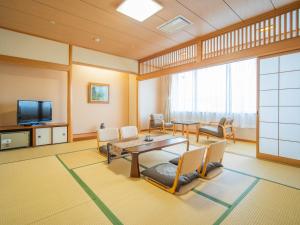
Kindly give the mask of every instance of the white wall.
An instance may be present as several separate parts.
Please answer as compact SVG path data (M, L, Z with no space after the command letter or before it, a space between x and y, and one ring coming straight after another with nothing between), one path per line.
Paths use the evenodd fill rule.
M12 125L16 125L17 121L17 100L48 100L52 101L52 116L53 122L67 122L67 72L50 70L46 69L32 68L24 66L0 63L0 126Z
M73 130L74 134L95 132L102 121L108 127L119 127L128 125L129 117L129 89L129 79L128 74L114 71L87 66L73 65L73 84L72 89L73 93L72 98L72 110ZM110 85L109 96L110 94L109 104L88 103L88 85L90 82L95 83L104 83Z
M61 43L54 41L33 36L12 31L0 28L0 55L4 55L17 57L48 62L61 64L68 65L69 61L69 45L67 44Z
M112 55L96 51L83 48L74 46L73 49L73 53L72 58L74 62L84 63L97 66L115 70L129 72L138 74L138 64L137 60L134 60L122 57Z
M139 121L140 129L148 129L148 122L150 114L155 113L162 113L161 108L161 99L160 101L161 93L160 82L160 78L154 78L156 79L151 79L147 80L139 81L139 86L138 91L139 95L138 99L139 105L138 104L139 110Z

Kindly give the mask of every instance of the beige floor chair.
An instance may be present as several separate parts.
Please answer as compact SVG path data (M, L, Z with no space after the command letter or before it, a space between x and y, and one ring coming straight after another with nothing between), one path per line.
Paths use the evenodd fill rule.
M145 177L146 180L164 190L168 192L180 195L186 193L198 185L201 181L199 178L199 173L204 156L206 147L203 146L197 149L190 151L185 152L179 159L178 166L170 163L162 163L142 171L142 173Z
M103 129L98 129L97 132L97 141L98 149L101 154L107 154L107 142L119 140L119 129L117 128L105 128Z
M131 139L138 138L138 130L136 126L125 126L120 128L120 136L121 140Z
M222 173L223 169L222 161L226 146L226 140L224 140L209 145L207 149L206 155L203 167L201 173L201 177L207 179L211 179Z

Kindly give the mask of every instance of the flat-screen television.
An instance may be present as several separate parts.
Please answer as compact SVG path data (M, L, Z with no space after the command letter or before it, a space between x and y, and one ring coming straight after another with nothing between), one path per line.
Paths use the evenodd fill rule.
M29 125L36 124L44 122L48 122L52 120L52 102L50 101L44 101L24 100L18 100L17 105L17 123L20 125Z

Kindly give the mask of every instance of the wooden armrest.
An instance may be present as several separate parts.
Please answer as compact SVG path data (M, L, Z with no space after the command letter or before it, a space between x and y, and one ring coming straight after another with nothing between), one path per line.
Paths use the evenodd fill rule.
M200 125L215 126L218 126L218 123L212 122L200 122Z

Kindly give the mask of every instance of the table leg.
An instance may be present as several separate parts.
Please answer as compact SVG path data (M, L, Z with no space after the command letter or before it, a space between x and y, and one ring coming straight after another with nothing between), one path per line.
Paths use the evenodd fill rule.
M184 124L182 124L182 136L184 136L185 128Z
M140 154L136 153L132 153L131 156L132 154L131 168L130 177L135 178L139 178L140 176L139 164L138 155Z
M189 125L186 125L186 136L188 140L189 138Z
M173 137L176 133L176 126L177 125L173 124Z
M185 151L189 151L189 140L187 140L187 150Z

